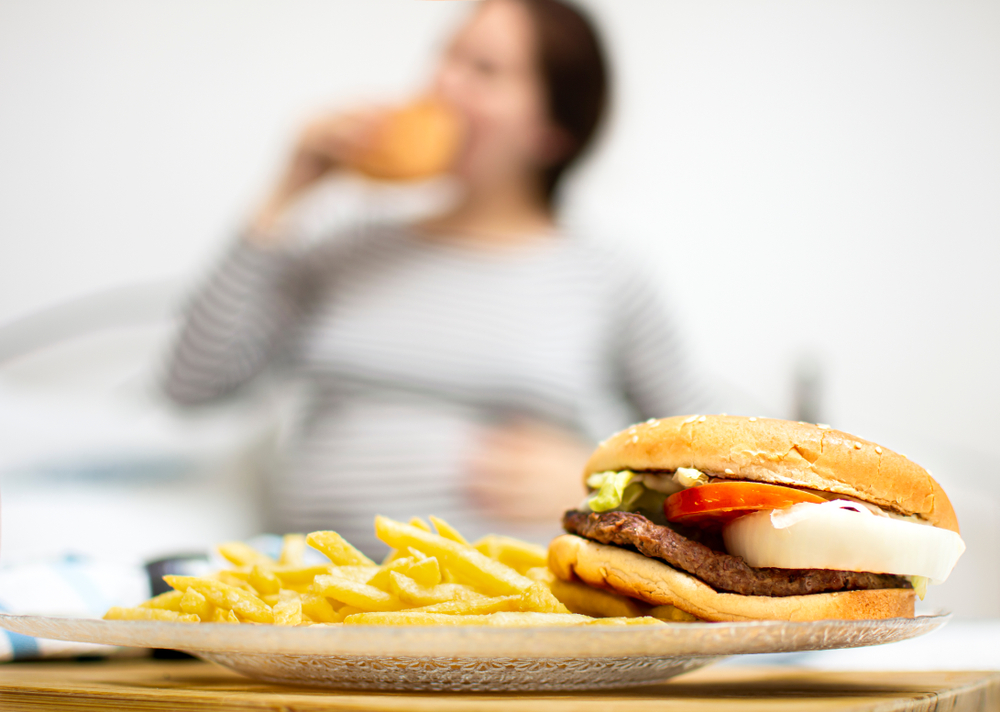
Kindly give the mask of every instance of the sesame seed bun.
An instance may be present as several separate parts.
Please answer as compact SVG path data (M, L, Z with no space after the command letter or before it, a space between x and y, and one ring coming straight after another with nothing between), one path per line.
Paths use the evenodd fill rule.
M781 597L753 596L719 592L697 579L662 562L622 548L600 544L574 535L564 535L554 539L549 548L549 567L558 578L568 581L581 580L588 585L614 591L656 605L672 605L702 620L717 621L781 620L792 621L829 620L869 620L914 616L915 595L913 589L884 589L840 592Z
M584 479L591 473L609 471L672 471L679 467L694 468L719 478L795 486L852 497L904 515L914 515L938 527L959 532L956 514L946 494L926 470L903 456L887 448L826 426L774 419L716 415L693 415L654 420L623 430L602 443L592 455L585 468Z
M440 102L430 99L423 99L390 112L370 148L352 160L352 167L357 171L372 178L384 180L416 180L430 177L446 171L451 165L458 147L460 138L460 128L458 120L454 113Z

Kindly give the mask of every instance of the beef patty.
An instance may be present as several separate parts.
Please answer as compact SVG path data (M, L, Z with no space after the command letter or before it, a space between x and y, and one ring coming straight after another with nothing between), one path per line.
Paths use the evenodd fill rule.
M741 594L778 597L839 591L912 587L903 577L885 574L814 569L755 568L748 566L742 558L718 551L688 538L668 527L655 524L641 514L617 511L600 513L569 511L564 515L563 526L567 532L605 544L634 549L645 556L661 560L696 577L716 590Z

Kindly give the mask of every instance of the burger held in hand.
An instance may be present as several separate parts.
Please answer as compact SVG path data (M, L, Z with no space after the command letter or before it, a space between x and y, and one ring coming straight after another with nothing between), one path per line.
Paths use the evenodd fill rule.
M876 619L914 616L915 599L928 585L945 581L965 548L954 511L946 494L928 472L897 452L825 426L762 418L703 415L652 420L618 433L600 445L587 464L584 475L589 495L579 508L566 513L562 524L568 533L552 541L549 551L550 566L557 577L615 591L653 605L672 605L703 621Z
M443 173L451 166L462 139L462 127L458 115L441 101L426 97L386 112L365 149L350 158L349 164L351 168L371 178L390 181L404 181L425 179Z

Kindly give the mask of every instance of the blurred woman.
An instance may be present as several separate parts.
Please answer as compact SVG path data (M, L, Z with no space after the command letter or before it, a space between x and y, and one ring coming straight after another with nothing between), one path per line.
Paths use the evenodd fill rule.
M308 384L309 398L267 497L269 527L277 532L335 528L365 551L378 551L371 524L375 512L404 519L436 513L472 535L492 530L531 536L551 533L562 511L582 498L581 467L595 441L636 420L700 410L702 392L654 290L627 264L605 250L561 233L554 217L561 178L588 147L607 105L608 77L602 48L592 25L580 11L557 0L485 0L476 6L441 58L429 92L462 118L465 136L450 169L461 196L445 213L415 224L389 224L346 231L305 249L294 245L282 224L290 209L318 180L349 165L368 145L384 117L374 111L327 117L306 128L279 184L192 303L169 369L166 390L179 403L196 403L218 398L240 388L273 362Z

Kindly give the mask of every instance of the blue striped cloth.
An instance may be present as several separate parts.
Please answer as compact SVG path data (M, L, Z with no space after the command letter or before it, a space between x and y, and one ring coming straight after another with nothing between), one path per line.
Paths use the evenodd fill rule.
M72 557L57 560L0 567L0 612L58 616L101 617L110 606L134 606L150 596L149 578L144 568L138 565L113 564ZM102 655L127 654L135 650L92 644L34 638L0 629L0 661L53 657L72 657L84 655Z
M0 611L9 613L100 618L111 606L135 606L151 597L151 583L145 565L102 562L71 555L57 559L27 564L0 566ZM67 641L40 639L11 632L0 628L0 662L53 657L100 656L139 654L143 649L117 647ZM250 546L275 559L281 552L282 537L271 534L259 534L246 541ZM185 571L193 575L199 575L228 566L217 552L211 552L208 564L198 564L205 569ZM326 558L309 548L304 556L308 563L321 563Z

